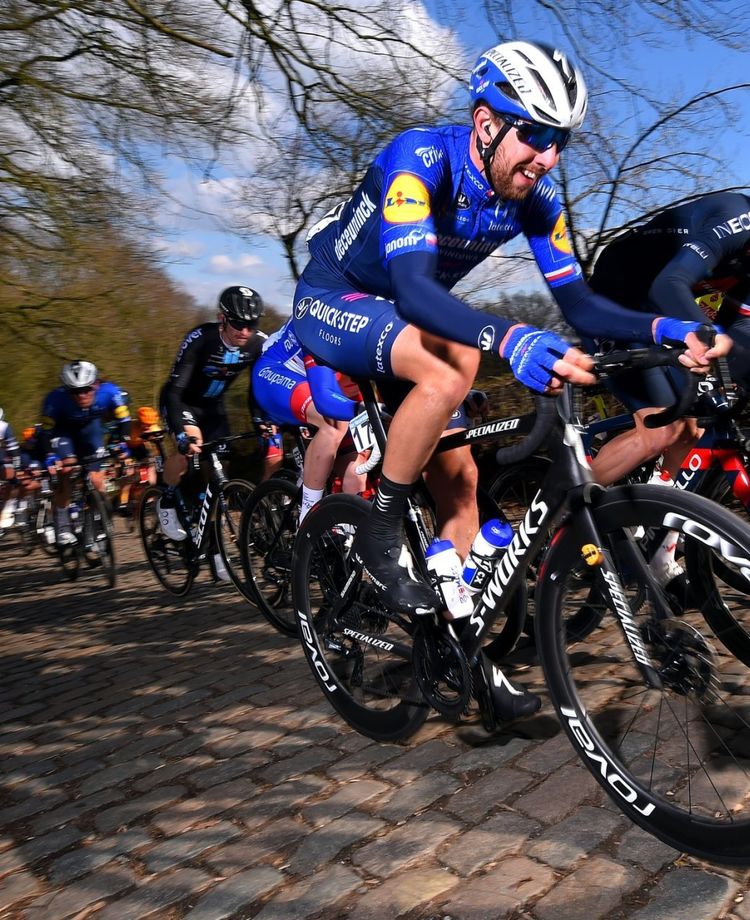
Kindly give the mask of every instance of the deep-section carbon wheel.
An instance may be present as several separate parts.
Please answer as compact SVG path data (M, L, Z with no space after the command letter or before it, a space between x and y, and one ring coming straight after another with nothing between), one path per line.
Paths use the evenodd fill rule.
M255 488L252 483L239 479L233 479L224 483L217 499L215 521L217 546L234 585L247 600L254 601L253 592L245 577L242 560L240 537L242 513Z
M409 620L392 613L376 602L370 582L354 565L349 555L356 527L370 511L370 505L359 497L336 494L323 499L305 518L296 539L293 561L293 595L302 645L316 679L331 704L348 723L359 732L377 740L396 740L409 737L423 724L430 710L416 682L412 661L413 625ZM340 595L346 586L344 601Z
M750 668L735 655L706 612L722 602L733 622L750 622L750 526L707 499L658 486L643 485L613 489L602 495L593 513L606 547L612 550L624 592L615 584L598 627L583 641L569 641L565 621L595 594L602 599L606 591L591 589L602 568L585 563L580 539L571 523L557 534L544 560L537 598L537 641L549 689L561 721L582 760L614 801L632 820L673 847L725 864L750 864ZM643 531L676 530L687 557L699 550L708 574L719 564L746 583L746 592L726 591L714 576L692 582L681 607L670 597L659 615L632 554L628 563L628 545L640 554L639 542L629 542L626 537ZM636 658L651 662L662 686L648 687Z
M292 554L294 541L298 527L299 509L299 489L296 484L285 479L273 477L259 484L248 501L242 517L240 543L246 580L253 593L252 598L268 622L281 633L288 636L297 636L297 623L292 602Z

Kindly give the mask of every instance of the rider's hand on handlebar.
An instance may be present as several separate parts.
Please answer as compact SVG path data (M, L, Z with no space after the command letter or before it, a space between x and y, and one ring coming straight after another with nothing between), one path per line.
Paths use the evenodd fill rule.
M658 344L683 343L687 348L679 357L680 363L697 373L707 373L711 361L729 354L734 341L720 329L722 328L703 323L683 321L666 317L659 317L653 322L652 331L654 341ZM713 344L707 344L707 340L712 340Z
M514 325L500 343L500 355L508 360L517 379L535 392L552 393L560 389L565 381L588 386L597 382L591 371L594 363L590 357L554 333L525 325Z
M197 438L190 436L190 437L184 432L182 432L176 436L177 448L180 453L186 456L192 456L201 453L201 446Z

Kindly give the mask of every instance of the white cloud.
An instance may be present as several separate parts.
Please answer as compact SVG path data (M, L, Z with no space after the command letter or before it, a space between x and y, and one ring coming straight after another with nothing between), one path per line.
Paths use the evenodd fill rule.
M244 254L234 258L225 254L219 254L211 257L209 261L211 271L215 274L223 275L250 268L257 268L264 265L263 260L257 256L249 254Z

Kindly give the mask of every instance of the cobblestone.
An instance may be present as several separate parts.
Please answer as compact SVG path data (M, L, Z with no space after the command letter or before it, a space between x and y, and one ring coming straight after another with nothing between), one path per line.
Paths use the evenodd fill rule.
M724 869L686 858L628 823L581 765L546 704L538 716L487 736L474 712L457 727L433 714L416 736L400 744L373 742L343 724L320 694L297 644L273 632L229 587L213 585L202 575L186 599L171 598L152 579L135 537L117 533L121 578L116 592L105 590L95 569L63 583L54 561L35 555L31 569L6 541L0 561L0 649L0 709L6 716L0 736L0 917L10 920L183 920L362 920L403 917L409 920L610 920L680 920L688 914L706 920L750 920L748 869ZM517 654L528 666L522 682L541 690L541 674L530 644Z

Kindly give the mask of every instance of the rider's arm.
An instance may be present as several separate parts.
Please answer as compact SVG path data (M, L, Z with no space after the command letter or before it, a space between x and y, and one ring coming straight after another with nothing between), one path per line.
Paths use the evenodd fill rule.
M567 322L581 335L593 338L604 338L622 341L652 341L652 324L656 318L656 314L637 311L626 308L605 297L594 292L585 281L579 278L550 290Z
M692 240L682 247L655 278L648 292L649 305L660 313L679 319L700 322L705 322L705 316L696 302L692 287L707 276L720 261L720 255L704 240Z
M129 437L131 428L131 417L129 409L124 400L120 388L110 381L102 383L102 388L106 387L106 396L107 400L106 409L113 415L114 427L116 430L116 439L123 443Z
M406 321L428 332L446 339L487 351L497 352L501 341L513 323L501 317L475 310L453 295L436 280L437 253L423 251L404 253L390 259L388 265L391 284L398 313Z
M334 371L329 367L320 365L309 355L305 355L304 362L306 375L314 405L320 414L327 418L348 421L354 417L356 409L356 403L344 395L339 385Z
M184 341L179 351L167 384L163 391L163 400L170 429L177 435L184 432L183 407L183 394L196 368L202 337L195 335L191 332Z

